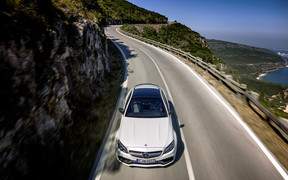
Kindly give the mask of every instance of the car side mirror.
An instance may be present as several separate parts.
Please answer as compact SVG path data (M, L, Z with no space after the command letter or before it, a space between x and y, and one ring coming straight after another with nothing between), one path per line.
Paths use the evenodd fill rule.
M124 108L120 108L118 109L121 114L124 114Z
M174 110L170 109L168 111L169 114L173 114L174 112Z

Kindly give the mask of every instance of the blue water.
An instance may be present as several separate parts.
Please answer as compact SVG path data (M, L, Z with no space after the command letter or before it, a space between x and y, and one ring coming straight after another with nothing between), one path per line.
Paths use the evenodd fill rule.
M279 69L278 70L267 73L267 75L261 77L260 79L267 82L279 83L284 85L288 87L288 67L284 67ZM285 49L272 49L275 53L279 52L283 53L288 54L288 50L287 48ZM288 57L284 57L284 60L285 58L288 64Z
M267 73L267 75L261 77L260 79L267 82L279 83L284 85L288 87L288 67L283 67L285 68L281 68L275 71L274 71Z

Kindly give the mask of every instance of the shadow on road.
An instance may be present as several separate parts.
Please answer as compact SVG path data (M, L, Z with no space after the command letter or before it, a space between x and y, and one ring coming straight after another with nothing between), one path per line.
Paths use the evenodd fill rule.
M127 62L132 59L137 57L137 54L133 54L133 52L134 50L129 49L129 47L123 44L125 43L116 38L113 38L111 35L110 37L108 36L110 39L112 41L118 45L118 48L119 46L125 55L127 59L125 63L124 63L126 67L125 67L127 74L127 78L130 74L134 73L134 70L129 70L128 67L129 63ZM127 79L122 80L124 81Z
M180 127L177 114L173 104L170 100L169 103L171 109L173 113L171 114L173 127L175 132L177 136L177 152L175 161L170 165L172 165L176 163L177 163L183 154L184 150L185 146L184 148L184 143L183 143L180 131Z
M114 41L121 49L125 54L126 58L129 59L130 59L138 56L136 54L132 54L132 52L135 50L130 50L128 46L124 45L124 42L120 41L120 39L110 37L110 40Z

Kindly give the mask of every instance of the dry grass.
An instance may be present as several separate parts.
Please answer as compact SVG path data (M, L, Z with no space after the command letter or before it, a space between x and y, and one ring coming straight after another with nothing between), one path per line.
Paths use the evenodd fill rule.
M231 91L223 84L201 68L182 57L172 54L180 59L185 63L191 67L199 74L208 82L218 90L222 95L234 108L242 118L254 132L258 137L271 152L282 165L288 170L288 145L286 141L279 136L275 130L267 123L265 119L265 115L256 109L256 110L262 117L258 116L247 103L245 99L235 94Z

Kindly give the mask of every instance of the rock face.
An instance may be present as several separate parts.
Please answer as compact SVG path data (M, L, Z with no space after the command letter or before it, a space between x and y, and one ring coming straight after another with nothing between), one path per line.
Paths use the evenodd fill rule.
M57 21L47 28L41 28L41 31L33 29L23 33L17 28L23 27L20 21L12 19L10 14L1 13L1 19L5 19L3 28L1 25L0 54L0 79L1 87L0 94L1 98L0 107L0 176L4 178L7 177L30 177L31 171L44 156L49 160L49 152L62 147L65 143L64 139L70 132L70 128L76 120L88 113L90 104L96 101L101 91L99 85L110 71L110 64L108 54L108 48L103 28L97 28L96 25L80 18L74 18L73 21L66 22L62 20Z

